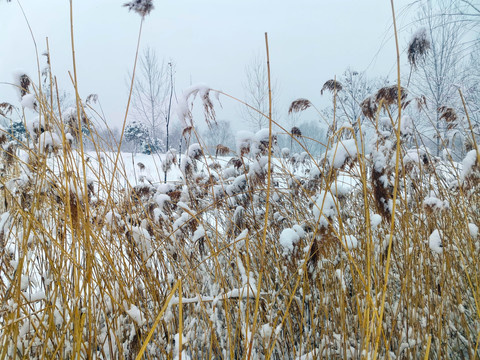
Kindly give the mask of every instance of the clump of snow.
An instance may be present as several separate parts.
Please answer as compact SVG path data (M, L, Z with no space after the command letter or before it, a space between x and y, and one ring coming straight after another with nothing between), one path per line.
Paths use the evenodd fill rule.
M128 304L124 304L125 310L128 315L139 325L137 326L142 326L145 322L146 321L142 313L138 307L132 304L129 309L127 305Z
M171 199L169 195L161 193L157 193L155 196L155 200L159 207L162 209L164 208L165 202L167 202L171 201Z
M464 179L470 175L473 171L473 169L477 161L477 152L474 148L474 150L469 151L462 162L463 168L461 178Z
M321 178L322 174L321 170L317 167L315 165L310 171L309 175L309 179L313 180Z
M447 200L443 201L433 196L429 196L423 201L423 205L430 208L434 210L440 211L449 208L449 204Z
M59 136L55 133L53 133L49 131L46 131L39 135L39 147L40 151L45 152L43 151L49 152L54 148L59 148L62 146L62 142Z
M372 153L372 157L374 165L374 169L378 172L381 172L386 166L386 158L384 154L380 151L373 151Z
M329 161L332 166L337 169L343 166L347 159L356 159L357 155L357 148L356 144L355 139L350 139L346 140L343 140L337 143L333 144L332 148L329 155Z
M255 133L255 140L258 142L268 143L269 141L269 130L268 128L264 128Z
M294 246L300 239L298 232L291 228L287 228L282 231L282 232L279 239L280 244L283 248L283 254L286 255L293 252Z
M358 241L356 237L352 235L346 235L345 238L345 243L346 247L350 250L354 249L358 247Z
M248 229L244 229L237 237L236 236L235 243L239 249L240 248L244 246L242 245L244 245L249 233Z
M265 340L269 340L273 332L273 330L271 326L267 323L267 324L262 325L260 329L260 334Z
M330 219L337 214L337 208L335 199L331 192L322 191L319 195L316 200L316 204L314 205L313 210L314 216L316 221L319 222L320 227L328 227L328 219Z
M188 156L183 156L181 160L180 166L181 172L185 174L187 169L193 166L192 159Z
M442 241L441 236L442 238L442 232L436 229L435 229L429 237L429 246L432 251L438 254L442 254L443 252L443 248Z
M147 230L141 227L135 226L137 227L132 227L132 235L137 245L141 250L143 254L144 259L146 259L150 257L153 251L152 247L151 238L151 237Z
M238 155L245 154L249 153L255 141L255 134L249 131L243 130L236 132L236 150Z
M202 147L197 143L193 143L195 144L190 145L188 149L188 156L195 159L201 156L203 153Z
M245 189L247 185L247 179L246 175L241 175L237 177L236 177L231 185L228 185L226 189L226 193L231 196L239 193L245 190Z
M379 117L379 124L384 128L388 130L392 129L393 125L391 119L388 117L383 116L385 117Z
M200 225L195 231L193 235L192 241L195 242L205 236L205 231L204 227Z
M343 272L341 269L337 269L335 272L336 278L337 276L338 281L340 281L341 286L343 290L346 290L346 285L344 277Z
M470 236L474 239L477 238L479 229L478 226L472 223L469 223L468 226Z
M159 184L157 187L157 192L161 194L166 194L169 192L173 191L175 188L176 187L172 184L165 183L163 184Z
M114 225L114 223L118 223L117 224L121 221L120 215L116 213L113 211L109 211L105 216L105 223L109 225Z
M27 94L23 96L21 102L22 107L27 108L31 110L36 110L38 105L37 106L36 98L34 94Z
M174 355L173 360L177 360L181 358L183 360L191 360L191 357L187 354L186 350L182 350L181 357L180 356L180 334L178 333L174 335L174 340L175 344L174 351L173 350ZM182 347L186 344L188 343L188 337L182 335Z
M304 230L300 225L296 224L294 225L293 225L292 229L295 230L295 231L298 235L300 239L304 238L305 236L305 232Z
M337 197L340 197L345 196L349 194L353 191L355 184L355 179L350 176L340 175L331 186L331 189Z
M413 122L411 118L407 115L403 115L401 121L400 127L401 135L404 136L408 136L413 134L414 127L413 126Z
M258 160L254 161L250 168L249 174L254 175L252 174L263 175L265 172L265 168L268 163L268 157L264 156L262 158L261 156Z
M46 299L46 295L45 291L41 290L38 291L33 293L26 296L29 302L33 302L40 301Z
M174 222L173 226L174 232L175 234L179 234L179 231L184 224L188 221L190 220L190 216L187 212L183 212L179 218Z
M371 216L370 222L373 229L377 228L380 223L381 223L382 219L381 215L374 213L376 214L371 215Z

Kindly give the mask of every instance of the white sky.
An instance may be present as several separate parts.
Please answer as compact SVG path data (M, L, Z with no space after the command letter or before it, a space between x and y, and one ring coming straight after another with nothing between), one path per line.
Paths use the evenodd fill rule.
M240 1L218 0L189 0L156 1L154 11L146 18L140 46L152 46L159 57L176 62L176 90L178 94L192 83L204 83L243 99L244 68L255 54L265 54L264 33L268 31L272 72L280 87L279 101L284 119L290 101L304 96L315 103L320 102L320 89L325 81L341 74L349 66L357 70L367 70L369 75L389 75L394 79L395 54L390 0L244 0ZM128 12L122 5L126 0L74 0L75 47L80 95L84 98L91 93L98 94L109 123L119 126L123 120L127 94L126 78L133 65L140 18L137 14ZM20 0L35 36L40 54L46 49L45 37L49 39L53 70L61 88L74 93L68 73L72 68L70 37L69 0ZM13 71L21 69L35 78L37 70L34 45L17 0L10 3L0 0L0 82L11 82ZM238 106L223 98L224 109L217 109L217 118L231 120L236 130L242 127ZM412 11L404 12L410 0L396 0L395 4L401 27L406 25ZM0 83L0 102L7 101L15 102L16 92L9 86ZM404 49L413 29L408 28L399 38Z

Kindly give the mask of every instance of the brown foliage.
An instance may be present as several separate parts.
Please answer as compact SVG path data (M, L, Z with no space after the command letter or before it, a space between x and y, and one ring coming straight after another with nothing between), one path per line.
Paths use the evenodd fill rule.
M307 109L312 105L311 103L308 99L300 98L301 99L294 100L291 104L288 111L289 114L298 112L303 111Z
M329 90L330 92L334 93L343 89L343 87L341 83L335 80L332 79L325 82L321 90L321 95L323 95L324 91Z

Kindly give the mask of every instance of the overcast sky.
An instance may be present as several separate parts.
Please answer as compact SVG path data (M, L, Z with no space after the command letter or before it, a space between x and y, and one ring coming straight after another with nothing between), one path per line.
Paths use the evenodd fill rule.
M301 97L309 98L314 103L320 100L320 89L325 81L341 74L349 66L359 71L367 70L368 74L394 77L395 55L390 0L243 0L239 1L219 0L177 0L173 1L154 1L155 8L145 20L140 47L150 46L155 49L159 58L175 61L176 67L176 90L178 94L192 83L204 83L238 97L244 97L245 67L256 54L265 55L264 33L268 31L272 73L279 85L282 116L292 100ZM75 46L80 94L84 99L89 93L97 93L110 124L119 125L123 120L127 95L126 77L133 64L140 20L139 16L121 6L126 0L73 0ZM40 54L46 49L46 36L49 41L53 69L61 88L74 93L67 71L73 69L70 40L69 0L20 0L34 34ZM34 45L22 12L16 0L10 3L0 0L0 82L12 82L12 72L20 68L35 78L37 71ZM412 29L407 28L412 11L406 7L413 0L396 0L395 4L401 26L407 30L399 35L404 48ZM217 109L217 118L231 120L236 130L242 127L238 106L224 98L224 109ZM15 101L16 92L9 86L0 83L0 101ZM43 57L41 67L46 63Z

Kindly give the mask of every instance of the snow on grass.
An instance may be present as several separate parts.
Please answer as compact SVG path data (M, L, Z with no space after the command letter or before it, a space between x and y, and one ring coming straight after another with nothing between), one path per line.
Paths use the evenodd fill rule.
M142 326L146 321L142 313L138 307L132 304L129 308L127 305L128 304L124 304L125 310L128 315L136 322L138 326Z
M346 247L350 250L355 249L358 247L358 241L356 237L352 235L346 235L345 238L345 243Z
M428 243L431 250L436 253L438 254L442 254L443 253L442 236L442 232L436 229L435 229L429 237Z
M462 162L463 168L462 172L461 177L463 180L470 175L473 171L473 169L477 161L477 152L474 148L474 150L469 151Z
M468 226L470 236L474 239L476 239L477 238L479 229L478 226L472 223L469 223Z
M285 228L280 235L279 242L283 249L283 255L287 255L293 252L294 248L294 245L300 240L300 236L298 234L295 230L290 228Z
M382 219L381 215L375 213L371 215L370 222L373 229L377 228L380 224L382 221Z
M316 200L316 204L314 205L313 210L314 216L316 221L319 222L320 227L328 227L329 218L330 219L337 214L337 210L336 201L334 197L331 193L326 191L321 191Z
M329 154L329 161L332 166L337 169L343 166L348 159L356 159L357 155L357 147L355 139L349 139L347 140L343 140L337 143L333 144L332 148Z

